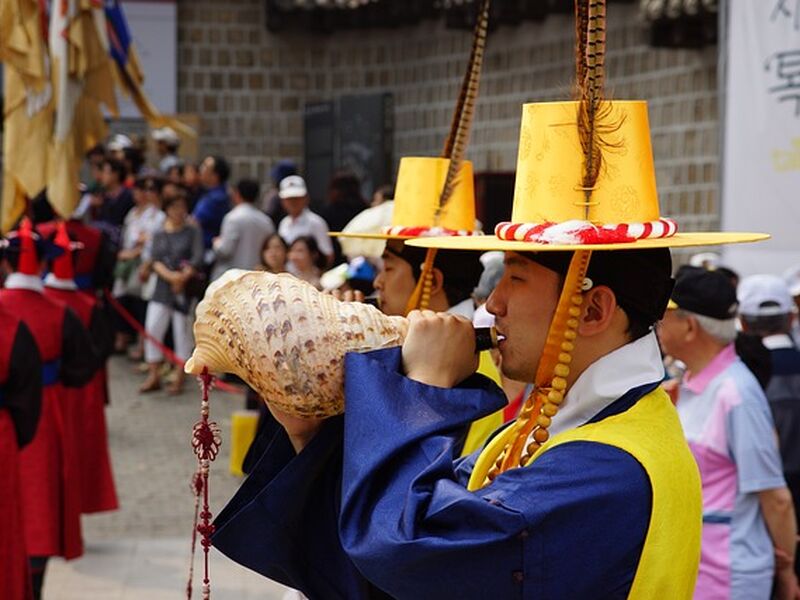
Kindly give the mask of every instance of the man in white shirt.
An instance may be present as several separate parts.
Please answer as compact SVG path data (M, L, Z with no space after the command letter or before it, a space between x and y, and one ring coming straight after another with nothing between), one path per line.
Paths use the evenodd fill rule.
M258 264L262 247L267 238L276 231L271 219L254 205L259 193L259 183L251 179L241 179L232 192L233 209L222 219L220 235L212 242L216 260L212 273L212 281L231 268L252 269Z
M330 265L334 254L332 242L329 236L329 229L324 219L309 209L307 188L304 179L299 176L293 175L281 180L279 191L282 205L288 214L280 222L278 232L288 245L301 236L312 236L316 241L320 251L325 255Z

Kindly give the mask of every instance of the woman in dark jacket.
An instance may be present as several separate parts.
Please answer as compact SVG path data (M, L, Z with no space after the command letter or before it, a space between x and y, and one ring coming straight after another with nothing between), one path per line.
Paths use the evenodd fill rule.
M191 324L189 318L191 296L190 289L200 273L203 255L203 240L201 231L188 220L188 198L183 190L177 189L164 199L164 207L167 217L163 229L154 235L151 250L152 277L156 278L153 294L148 304L145 325L146 331L154 338L162 342L171 323L175 354L182 360L188 359L192 346ZM140 392L149 392L159 389L161 384L159 373L164 354L157 345L148 340L145 345L145 359L148 365L148 377L140 388ZM178 394L182 391L184 376L183 369L177 369L175 379L168 388L170 395Z

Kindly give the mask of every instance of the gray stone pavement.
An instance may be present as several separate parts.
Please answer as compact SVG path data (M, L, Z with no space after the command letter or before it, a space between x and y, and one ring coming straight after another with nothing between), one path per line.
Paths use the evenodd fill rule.
M199 387L188 381L184 395L170 398L164 391L141 396L136 392L142 378L126 358L114 357L109 366L111 404L107 409L110 447L120 504L119 511L83 517L85 556L73 561L52 560L48 567L43 600L116 600L120 599L177 600L185 597L194 502L189 484L197 463L190 446L192 425L199 419ZM240 567L212 549L210 564L213 598L217 600L240 599L278 600L282 597L284 588ZM216 515L241 483L241 479L229 474L230 414L244 406L243 396L216 391L212 393L211 416L221 428L223 440L220 454L212 465L210 478L211 508ZM198 547L194 598L201 598L202 552Z

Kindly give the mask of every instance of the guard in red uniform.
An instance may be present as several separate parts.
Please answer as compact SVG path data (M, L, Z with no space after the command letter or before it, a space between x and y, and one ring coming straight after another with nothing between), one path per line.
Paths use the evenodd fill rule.
M47 557L60 556L68 559L80 556L83 552L80 525L81 491L77 460L77 444L68 425L68 412L76 410L64 392L64 387L80 387L87 384L96 369L96 360L89 335L78 318L66 305L46 297L40 275L47 244L33 232L30 220L24 218L18 231L9 236L3 265L11 271L0 294L0 308L18 317L30 329L42 359L42 405L38 427L34 439L20 452L20 476L22 493L24 536L31 567L35 595L40 591Z
M64 222L59 222L53 244L64 253L51 261L50 270L44 281L46 296L61 302L73 310L89 333L97 360L97 369L90 382L82 388L68 388L64 390L73 397L73 402L79 409L73 412L72 416L80 415L81 419L73 419L77 438L82 485L81 490L81 512L85 514L114 510L118 508L118 503L111 466L104 409L105 399L105 380L103 373L106 362L113 349L113 334L108 318L95 297L80 293L74 279L75 273L74 259L81 254L72 252L73 245Z
M107 235L98 228L84 223L77 219L71 219L66 222L67 232L71 238L82 245L82 250L77 256L74 268L74 280L78 289L95 297L98 290L109 288L113 282L113 271L116 258L116 250ZM54 236L59 222L50 221L36 226L37 230L45 239Z
M69 237L82 245L82 251L78 253L74 268L74 280L77 287L82 293L98 300L100 308L105 312L109 320L113 320L113 311L105 301L102 291L109 289L113 283L113 272L116 261L117 249L107 233L101 229L74 218L66 220L66 225ZM57 221L50 221L37 225L37 230L42 237L49 238L55 235ZM109 404L109 396L107 378L107 372L104 364L101 370L103 400L105 404Z
M30 443L35 434L41 408L41 360L33 337L29 329L13 315L0 309L0 474L0 579L0 597L11 600L26 600L31 597L32 592L24 534L22 504L19 475L19 450Z

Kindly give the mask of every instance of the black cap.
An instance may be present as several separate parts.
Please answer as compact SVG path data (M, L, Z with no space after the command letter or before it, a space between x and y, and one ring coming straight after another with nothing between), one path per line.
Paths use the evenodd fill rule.
M720 320L727 320L736 317L738 306L735 288L729 278L717 271L709 271L699 268L681 270L673 291L669 307L681 309L700 315Z

